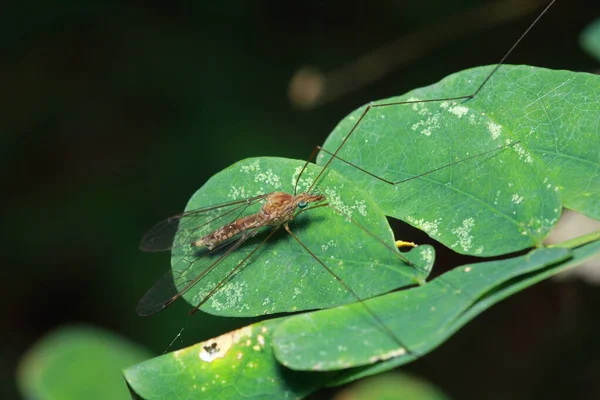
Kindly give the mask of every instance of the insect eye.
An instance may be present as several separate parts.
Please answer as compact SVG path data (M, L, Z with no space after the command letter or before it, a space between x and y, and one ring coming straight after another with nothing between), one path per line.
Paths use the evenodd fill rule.
M300 200L297 205L298 205L299 208L302 209L306 208L308 206L308 202L305 200Z

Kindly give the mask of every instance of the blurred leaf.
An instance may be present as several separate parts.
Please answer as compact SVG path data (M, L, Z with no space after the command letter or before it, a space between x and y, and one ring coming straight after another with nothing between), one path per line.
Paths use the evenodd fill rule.
M333 400L360 400L364 399L375 400L445 400L449 399L446 395L431 383L412 375L397 373L397 372L369 378L350 386L335 396Z
M340 157L390 181L401 181L484 152L491 152L394 187L338 160L332 161L332 167L369 193L386 214L410 223L459 253L482 256L494 256L538 245L557 221L563 206L600 220L600 164L598 118L600 107L597 94L600 90L600 76L532 67L503 65L474 99L398 105L371 109L339 153ZM409 92L405 95L375 102L380 103L450 98L473 93L494 68L489 66L466 70L449 76L436 84ZM326 141L325 147L333 153L364 111L363 106L342 120ZM330 157L322 152L318 159L320 166ZM517 143L500 151L492 151L505 144Z
M18 381L21 392L25 398L38 400L53 399L67 400L72 399L130 399L129 393L120 372L122 368L131 365L149 357L149 354L135 345L111 333L97 328L82 326L72 326L63 328L49 334L31 347L21 361L18 370Z
M600 18L591 23L581 32L580 39L580 44L583 49L590 55L600 61Z

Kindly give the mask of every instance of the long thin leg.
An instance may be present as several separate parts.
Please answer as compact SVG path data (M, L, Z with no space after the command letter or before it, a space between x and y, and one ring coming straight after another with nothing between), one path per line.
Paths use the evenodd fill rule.
M367 234L379 242L387 249L395 255L403 262L408 265L412 267L416 270L421 273L428 273L428 271L423 271L423 269L409 260L400 253L393 247L388 244L382 239L377 236L370 231L364 226L357 221L349 217L349 221L361 229ZM461 292L464 290L457 287L453 284L448 282L441 277L438 277L437 279L431 282L439 281L451 287L457 292ZM416 247L415 243L406 242L402 242L400 241L395 243L396 246L400 245L401 246L408 243L409 246ZM328 204L328 208L343 216L345 215L333 206ZM421 285L426 284L425 280L419 280L414 283Z
M228 256L242 245L251 235L247 234L237 239L232 243L224 244L213 250L211 254L222 249L224 247L229 246L226 250L207 266L196 276L185 284L177 282L182 273L190 269L194 263L200 260L200 258L190 262L188 266L176 276L171 270L159 280L138 303L137 311L139 315L147 316L152 315L162 310L177 300L225 260ZM153 291L159 287L161 291L166 288L171 295L165 300L157 302L153 297Z
M318 257L292 232L287 223L285 223L284 228L304 249L308 253L333 277L337 280L340 285L355 298L355 300L361 304L364 308L384 331L393 339L400 348L405 350L409 354L418 357L418 354L416 354L405 345L402 342L374 311L365 303L355 291L351 288L331 269Z
M394 102L378 104L369 104L363 111L356 122L334 152L329 154L333 155L325 164L308 190L310 192L323 173L329 166L332 161L343 147L347 141L352 135L371 109L393 106L404 105L419 103L425 103L447 101L468 100L473 98L479 93L514 50L528 34L543 16L552 6L556 0L551 0L545 8L521 35L500 60L493 69L481 83L474 92L470 94L452 97L420 100Z
M427 172L420 174L398 181L391 181L377 175L351 162L344 159L320 146L315 146L320 150L332 156L332 159L335 158L361 171L370 176L393 186L407 182L430 174L457 164L494 152L502 150L520 143L520 141L516 141L511 143L483 152L461 159L455 162L449 163L433 169Z
M385 247L390 251L399 259L404 263L412 267L422 274L428 274L428 271L425 271L417 265L416 265L397 251L397 248L402 247L417 247L417 245L411 242L400 241L396 241L394 245L395 247L389 245L382 239L370 231L363 225L357 221L351 218L347 219ZM315 208L323 207L327 207L343 217L347 217L342 212L329 203L323 203L304 209L297 213L294 217L295 218L302 213ZM462 292L463 290L439 277L438 280L453 288L456 292ZM424 285L427 281L424 279L418 279L414 284ZM315 254L308 252L316 258ZM289 228L287 229L289 233Z
M265 238L262 242L258 245L245 257L213 288L190 312L190 315L194 313L213 295L233 276L258 249L262 247L277 230L275 227ZM255 228L251 233L247 235L246 239L252 236L259 228ZM203 276L207 274L204 272ZM236 249L239 247L237 245Z

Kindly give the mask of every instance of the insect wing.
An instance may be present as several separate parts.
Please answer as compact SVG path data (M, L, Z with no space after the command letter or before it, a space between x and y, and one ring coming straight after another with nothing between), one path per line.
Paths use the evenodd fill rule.
M185 293L199 282L248 239L249 235L242 235L242 236L228 241L219 245L212 250L204 250L198 257L191 259L183 258L180 262L189 264L175 272L170 270L165 273L144 296L138 303L136 310L139 315L146 316L152 315L162 310L180 298Z
M196 240L235 220L241 216L254 212L260 202L267 195L260 195L253 197L212 205L185 212L166 219L154 226L142 239L140 246L142 250L151 252L171 249L174 255L178 255L178 260L169 271L164 274L144 296L139 302L137 308L138 314L145 316L155 314L174 302L216 268L230 253L234 251L246 241L249 236L245 235L229 240L220 244L211 250L195 247L191 244Z
M145 234L140 243L140 250L150 252L166 251L182 245L188 245L193 241L233 221L245 212L247 208L258 202L266 197L266 194L253 197L209 206L186 212L172 216L158 223ZM174 242L177 235L177 243Z

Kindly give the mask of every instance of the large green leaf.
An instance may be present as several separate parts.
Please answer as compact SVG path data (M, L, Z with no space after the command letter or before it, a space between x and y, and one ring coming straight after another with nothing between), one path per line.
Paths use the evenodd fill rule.
M600 218L600 136L598 129L600 114L600 76L524 66L503 65L474 99L398 105L371 109L338 154L342 158L388 180L400 181L511 143L520 143L448 167L414 180L395 186L384 183L339 160L334 160L331 166L369 193L386 214L406 221L460 253L484 256L498 255L540 244L557 220L563 206L579 211L593 218ZM373 104L454 97L472 93L488 75L493 67L480 67L453 74L434 85L415 90L403 96L379 101ZM325 148L333 152L352 128L363 111L364 106L343 119L326 141ZM322 152L317 161L322 166L330 157Z
M367 196L338 174L332 171L316 186L315 191L326 195L332 207L321 207L304 212L289 225L291 229L313 253L338 275L362 299L424 281L433 264L433 249L427 246L419 247L407 255L419 267L407 266L394 246L393 235L385 217L374 203ZM273 237L254 254L251 258L201 309L212 314L234 316L250 316L328 307L356 301L354 297L282 228L280 233ZM211 205L277 191L293 192L295 181L305 162L278 158L256 158L239 162L212 177L189 201L186 210L193 210ZM266 237L263 231L234 252L183 296L190 304L196 305ZM182 282L189 282L223 253L211 253L187 245L192 238L186 233L172 252L173 273ZM306 190L320 168L310 164L300 180L299 190ZM244 214L257 213L261 203L247 209ZM362 228L350 221L358 222L374 236L367 235ZM194 238L200 238L205 232L194 230ZM375 238L382 240L388 248Z

